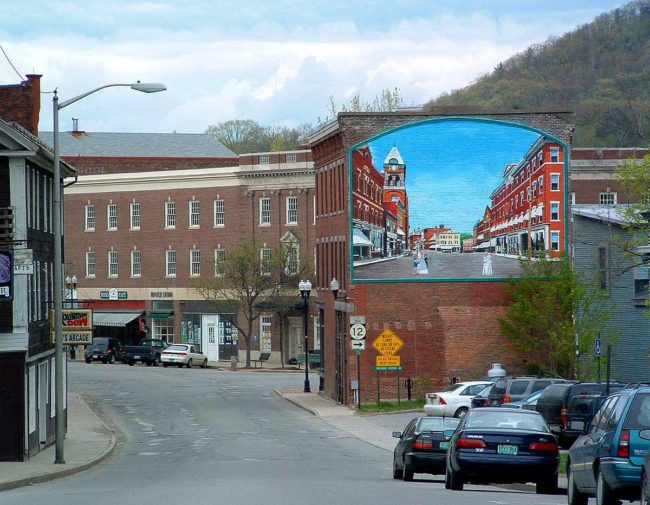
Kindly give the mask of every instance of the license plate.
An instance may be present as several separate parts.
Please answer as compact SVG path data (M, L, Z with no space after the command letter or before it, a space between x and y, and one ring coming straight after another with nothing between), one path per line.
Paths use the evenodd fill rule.
M439 448L442 449L448 449L449 447L449 442L447 441L443 441L439 443Z
M549 427L551 432L557 433L561 432L561 428L559 426L551 425Z
M140 356L134 356L134 359L140 359Z
M578 430L582 431L584 428L584 422L582 421L571 421L570 425L572 430Z
M97 355L93 355L93 359L97 359L100 357Z
M508 455L517 455L518 453L518 447L513 445L498 445L497 449L497 453L499 454Z

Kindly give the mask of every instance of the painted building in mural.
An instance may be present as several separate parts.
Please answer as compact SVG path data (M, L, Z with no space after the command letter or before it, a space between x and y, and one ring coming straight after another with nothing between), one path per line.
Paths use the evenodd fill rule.
M385 241L386 233L384 219L384 209L382 205L383 178L380 172L374 166L370 150L366 147L361 147L352 153L353 170L352 174L354 187L352 204L354 211L353 223L354 249L355 260L366 260L383 256L385 252Z

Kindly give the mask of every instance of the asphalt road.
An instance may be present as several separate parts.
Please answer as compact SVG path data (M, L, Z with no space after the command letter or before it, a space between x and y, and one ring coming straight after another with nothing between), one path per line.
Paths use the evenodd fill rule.
M302 374L237 372L191 369L74 363L68 374L70 389L96 404L123 434L118 448L112 457L87 472L50 482L0 493L0 505L20 505L42 503L49 505L134 505L191 503L260 505L298 503L306 505L318 504L391 505L399 504L492 505L558 505L566 502L566 496L547 496L486 486L467 486L464 492L445 491L443 476L416 475L416 481L408 483L391 479L392 454L362 441L273 394L275 388L302 388ZM374 416L371 421L391 431L402 429L412 414Z

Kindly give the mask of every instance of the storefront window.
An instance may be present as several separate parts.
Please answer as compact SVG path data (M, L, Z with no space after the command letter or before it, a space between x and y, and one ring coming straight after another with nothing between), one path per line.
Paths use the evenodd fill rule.
M160 339L166 342L170 343L174 343L174 320L173 316L165 319L152 319L153 329L153 338Z
M201 314L183 313L181 324L181 342L195 345L201 347Z

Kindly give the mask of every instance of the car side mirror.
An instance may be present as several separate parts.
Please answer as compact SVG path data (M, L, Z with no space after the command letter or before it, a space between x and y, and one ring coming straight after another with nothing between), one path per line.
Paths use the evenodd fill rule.
M397 438L401 438L402 434L401 432L397 431L393 431L392 433L392 437Z
M455 430L445 430L444 429L443 434L446 438L451 438L455 432Z

